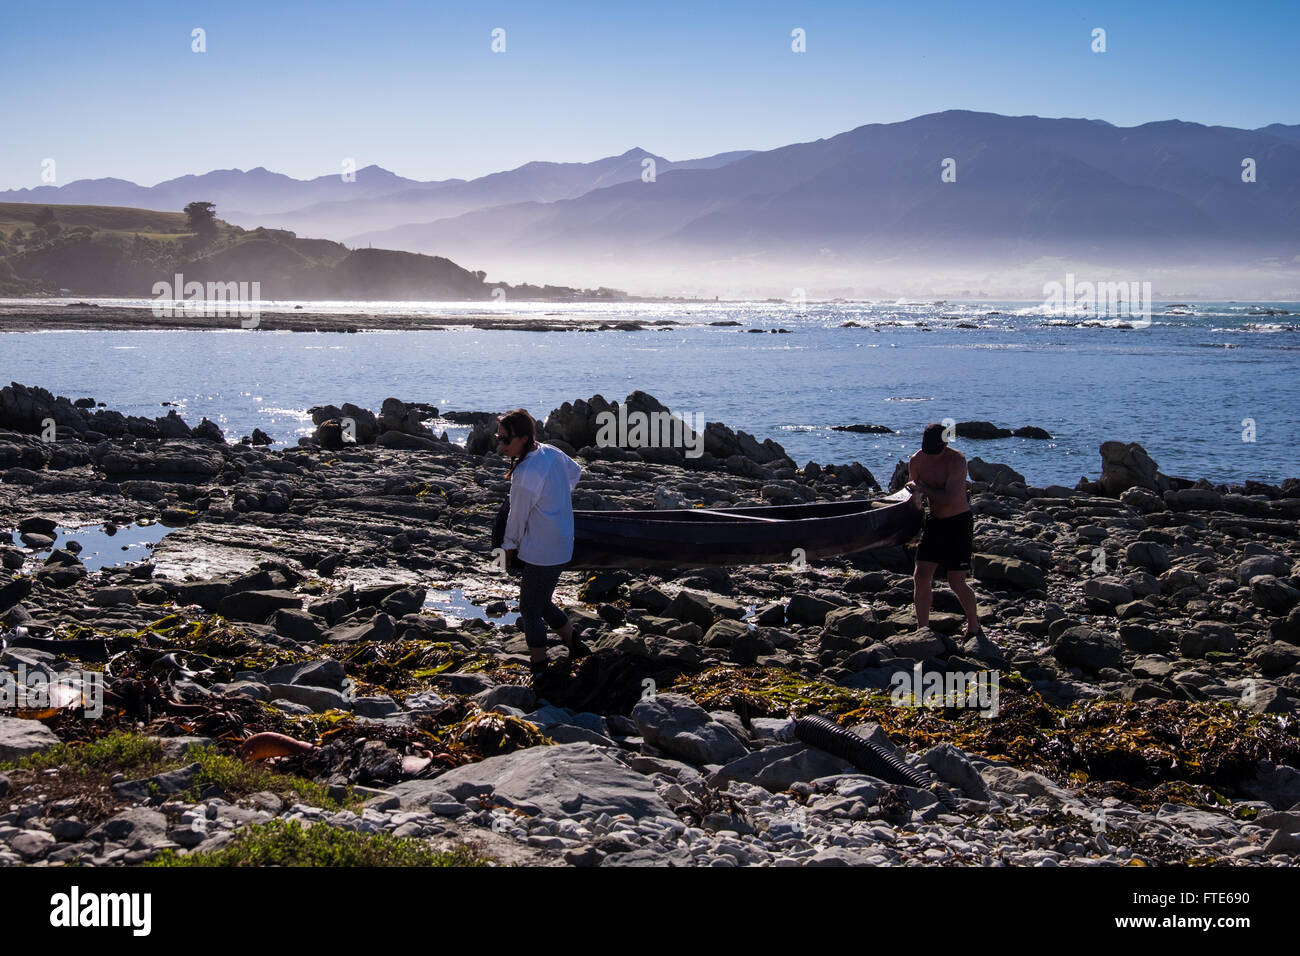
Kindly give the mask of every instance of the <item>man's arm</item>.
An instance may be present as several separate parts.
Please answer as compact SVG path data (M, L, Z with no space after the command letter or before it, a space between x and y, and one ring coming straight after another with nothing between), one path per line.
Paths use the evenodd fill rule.
M958 504L964 500L966 492L966 482L967 467L964 456L957 455L950 466L944 491L946 500L951 503Z

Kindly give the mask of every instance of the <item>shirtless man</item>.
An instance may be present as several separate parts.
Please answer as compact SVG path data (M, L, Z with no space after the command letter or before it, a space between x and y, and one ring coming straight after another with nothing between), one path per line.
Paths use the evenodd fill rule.
M932 579L940 563L945 567L949 585L958 598L965 613L967 622L965 636L970 638L981 634L975 596L966 582L966 576L971 567L974 521L966 491L967 463L961 453L947 446L943 438L943 425L930 423L924 430L922 448L910 458L907 490L924 495L928 499L929 507L917 549L914 576L914 602L918 628L927 628L932 601Z

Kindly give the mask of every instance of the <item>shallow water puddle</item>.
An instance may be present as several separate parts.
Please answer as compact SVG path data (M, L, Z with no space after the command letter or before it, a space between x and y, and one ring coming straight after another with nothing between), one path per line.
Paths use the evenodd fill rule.
M78 556L88 570L93 571L138 562L150 558L153 548L165 537L176 529L157 523L137 523L123 526L104 524L90 525L77 528L57 527L53 549L65 548L69 542L77 542L82 548ZM52 549L29 550L22 542L17 531L6 532L10 542L28 553L29 557L48 553Z
M506 619L509 614L492 617L486 614L484 607L473 604L462 589L456 588L449 590L429 589L424 604L424 609L439 613L447 619L450 625L471 619L477 619L496 624ZM488 603L498 599L493 597Z

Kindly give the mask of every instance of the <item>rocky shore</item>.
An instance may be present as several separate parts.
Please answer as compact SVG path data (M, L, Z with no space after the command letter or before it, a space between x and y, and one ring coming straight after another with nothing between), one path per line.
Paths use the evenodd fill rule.
M421 315L315 312L309 302L291 311L263 311L257 316L256 331L270 331L357 333L363 330L403 331L438 330L456 327L521 331L568 331L635 330L681 324L673 320L603 322L566 316L527 316L497 311L485 306L481 312ZM151 307L135 307L81 302L58 306L35 300L0 305L0 332L175 330L237 330L250 327L253 319L236 315L207 315L177 307L172 315L155 315Z
M975 586L987 639L963 642L956 597L937 586L930 630L917 630L911 606L911 549L897 547L812 563L653 574L607 571L565 574L557 596L594 654L534 687L513 611L518 582L493 564L489 528L509 485L491 443L492 411L439 412L472 428L465 446L425 426L435 408L392 398L379 411L326 405L313 410L317 433L294 448L228 440L210 421L193 427L173 415L151 421L15 384L0 390L0 530L17 532L0 543L1 672L82 689L38 707L0 709L0 864L119 865L206 857L239 848L249 833L285 820L448 848L468 845L497 863L591 866L644 865L1294 865L1300 846L1300 483L1223 485L1166 476L1138 444L1105 443L1098 476L1072 487L1036 487L1008 466L971 458L969 490L976 519ZM710 422L699 458L671 448L597 448L595 416L616 406L595 395L551 411L544 436L575 456L585 469L573 503L587 509L719 506L860 498L902 486L905 466L882 483L859 464L795 464L777 444ZM798 738L792 717L822 713L895 755L929 782L921 788L878 778ZM996 677L996 707L896 694L900 675ZM167 530L143 561L84 560L79 534L119 534L141 522ZM102 716L88 713L92 674L102 677ZM640 391L625 400L634 411L664 408Z

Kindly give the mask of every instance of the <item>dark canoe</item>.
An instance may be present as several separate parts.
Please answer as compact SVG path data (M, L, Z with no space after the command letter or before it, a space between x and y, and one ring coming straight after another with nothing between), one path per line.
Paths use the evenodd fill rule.
M575 545L571 568L623 567L627 568L668 567L679 568L792 563L800 552L806 560L908 543L921 527L921 513L905 490L883 499L824 502L797 505L643 511L574 511Z

